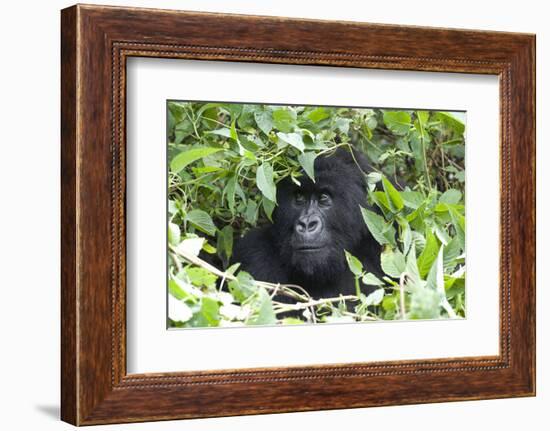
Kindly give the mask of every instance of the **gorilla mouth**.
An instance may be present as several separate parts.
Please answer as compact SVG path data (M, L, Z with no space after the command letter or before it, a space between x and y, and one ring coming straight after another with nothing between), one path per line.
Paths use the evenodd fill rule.
M319 251L325 247L323 246L303 246L301 247L297 247L295 250L295 251L300 252L315 252Z

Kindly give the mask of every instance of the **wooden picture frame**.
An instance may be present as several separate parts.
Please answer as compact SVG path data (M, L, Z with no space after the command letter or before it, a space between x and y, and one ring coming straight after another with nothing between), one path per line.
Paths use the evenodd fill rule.
M79 5L62 10L61 42L62 174L62 231L61 420L80 425L361 407L535 395L535 35L523 34L264 17ZM267 63L341 66L363 68L491 74L500 77L500 210L500 355L494 356L233 370L144 374L126 374L125 189L125 135L126 59L133 56Z

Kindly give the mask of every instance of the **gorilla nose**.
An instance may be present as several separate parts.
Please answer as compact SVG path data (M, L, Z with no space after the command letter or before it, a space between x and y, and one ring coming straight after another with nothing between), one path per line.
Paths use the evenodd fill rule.
M312 215L310 216L303 216L298 219L295 229L298 234L305 236L313 236L321 231L322 225L320 217L316 215Z

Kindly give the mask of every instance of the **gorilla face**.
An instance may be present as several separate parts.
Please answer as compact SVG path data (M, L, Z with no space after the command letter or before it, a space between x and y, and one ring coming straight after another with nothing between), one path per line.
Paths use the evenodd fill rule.
M294 279L300 280L330 282L346 269L344 249L357 254L363 240L368 233L360 212L360 206L366 206L366 192L363 174L350 154L342 149L332 155L318 158L315 163L315 183L304 174L300 179L301 185L297 186L289 180L279 184L277 197L278 205L274 214L274 227L280 246L281 258L289 264Z

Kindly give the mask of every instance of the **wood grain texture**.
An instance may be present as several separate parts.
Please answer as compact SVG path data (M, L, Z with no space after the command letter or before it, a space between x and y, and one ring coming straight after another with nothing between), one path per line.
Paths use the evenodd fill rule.
M76 425L341 408L533 395L535 390L535 184L534 100L535 40L534 35L232 15L78 5L62 12L62 419ZM371 68L493 74L500 76L501 142L500 355L495 357L444 358L431 360L254 369L126 375L125 300L126 291L125 242L125 140L126 58L136 56Z

